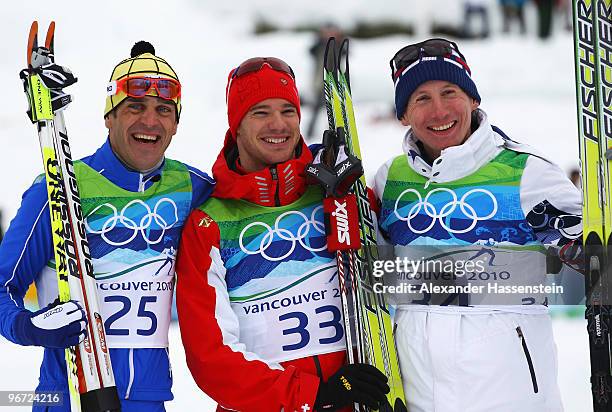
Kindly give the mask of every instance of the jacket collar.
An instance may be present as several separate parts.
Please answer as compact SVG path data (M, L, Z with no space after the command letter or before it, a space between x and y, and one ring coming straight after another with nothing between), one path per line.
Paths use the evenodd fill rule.
M477 113L479 126L462 145L450 147L441 151L440 156L434 160L432 166L427 162L422 154L416 139L411 129L406 133L403 143L403 149L413 170L428 179L426 186L431 182L438 183L453 181L470 175L499 154L504 147L504 139L493 131L485 112L479 109Z
M306 165L312 161L312 154L301 137L296 157L285 162L250 173L240 173L237 166L238 151L235 141L227 131L224 145L215 162L212 169L213 176L217 182L212 197L231 199L241 199L264 206L281 206L289 204L300 198L306 190L306 181L304 173Z
M92 155L83 159L83 161L114 184L126 190L133 192L142 192L149 188L152 184L160 179L165 162L165 158L161 161L159 166L146 174L130 169L123 164L115 154L112 149L109 138L108 137L104 144Z

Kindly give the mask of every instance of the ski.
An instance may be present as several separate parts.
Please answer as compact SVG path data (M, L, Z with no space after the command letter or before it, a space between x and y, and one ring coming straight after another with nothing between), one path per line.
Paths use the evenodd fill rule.
M365 177L361 165L361 157L351 95L348 60L348 38L336 49L335 38L330 38L326 47L324 59L324 91L329 129L324 135L325 152L334 151L336 163L327 162L328 169L333 170L338 178L337 184L328 193L326 211L331 228L327 246L332 245L336 253L346 333L348 360L368 363L375 366L387 376L391 391L387 396L387 403L381 406L380 411L407 411L394 339L390 312L384 296L374 292L373 262L378 259L376 237L376 224L370 206ZM348 222L348 231L353 223L357 229L356 240L342 247L335 242L330 242L330 238L340 237L338 218L341 209ZM360 405L355 405L355 411L370 410ZM344 195L350 190L342 185L346 182L351 182L350 194ZM351 235L344 238L351 239Z
M610 294L612 251L612 210L610 162L612 153L612 0L573 0L574 45L579 143L583 197L583 241L585 256L585 283L587 328L589 339L593 408L595 412L612 412L612 387L610 333L610 313L611 309Z
M390 312L383 294L374 292L373 287L375 281L372 274L373 262L378 259L376 233L376 224L370 206L365 175L362 174L355 184L354 189L358 199L360 236L363 247L356 254L360 283L359 290L363 297L360 301L360 305L364 318L362 322L363 331L370 343L370 349L366 354L366 359L386 374L389 380L390 391L388 399L393 411L407 411L398 359L395 344ZM362 159L359 143L350 87L349 64L349 40L345 39L342 44L338 56L339 87L342 104L342 113L347 136L347 141L350 152L358 158ZM344 57L344 65L339 64Z
M37 127L46 179L53 241L55 266L58 280L59 301L75 300L79 302L87 314L87 337L76 347L66 349L66 360L71 411L84 412L119 411L120 404L115 385L111 362L98 302L93 267L88 245L76 178L62 110L71 102L71 97L63 92L63 88L76 82L76 78L68 71L54 64L54 44L55 22L51 23L47 32L44 46L38 46L38 23L34 21L30 29L27 50L27 68L20 73L28 99L29 107L28 114Z

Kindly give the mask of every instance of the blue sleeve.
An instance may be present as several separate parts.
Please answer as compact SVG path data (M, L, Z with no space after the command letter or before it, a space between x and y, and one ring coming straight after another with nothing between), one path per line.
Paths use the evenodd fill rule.
M15 336L13 332L13 325L16 315L25 310L23 300L29 286L34 281L51 257L52 251L51 227L48 206L45 179L41 175L23 195L20 207L15 217L12 221L0 245L0 334L14 343L23 344Z
M323 149L324 147L322 143L312 143L314 144L310 144L308 147L314 157L315 157L319 150Z
M191 166L187 166L190 174L192 186L192 196L191 209L196 208L203 204L210 196L214 188L215 182L212 178L205 173Z

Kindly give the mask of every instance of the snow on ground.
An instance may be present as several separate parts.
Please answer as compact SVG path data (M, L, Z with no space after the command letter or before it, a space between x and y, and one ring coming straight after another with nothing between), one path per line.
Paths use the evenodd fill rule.
M418 18L435 16L442 21L459 21L450 11L460 9L458 0L453 0L452 7L433 7L442 0L388 0L383 4L364 0L331 2L324 0L292 3L289 11L286 1L260 0L248 2L189 1L163 2L159 0L120 2L82 2L68 0L61 2L34 1L5 4L0 15L0 31L4 40L0 45L0 75L3 79L3 98L0 102L0 135L4 144L0 173L3 190L0 202L5 227L16 211L22 193L42 169L36 133L24 114L26 104L17 74L24 64L27 34L32 20L39 19L43 33L51 18L57 21L56 50L58 63L69 66L80 80L70 89L75 101L65 112L74 158L87 155L102 143L106 133L102 119L106 83L114 65L129 54L129 50L135 41L145 39L153 43L159 55L165 57L179 74L183 85L183 112L178 132L168 154L209 172L220 147L227 124L225 114L225 85L228 71L246 58L256 55L273 55L283 58L293 66L302 95L309 98L314 69L307 50L314 38L312 34L285 32L254 37L250 33L256 16L262 16L286 26L311 21L331 21L345 15L344 27L349 27L357 20L383 18L422 23ZM528 37L496 35L487 41L464 41L459 44L469 63L482 98L482 108L489 113L492 122L516 140L532 144L552 158L566 171L578 164L572 36L559 30L548 43L535 39L533 27ZM351 70L357 121L367 175L370 180L380 164L400 152L403 129L389 114L394 100L388 60L398 48L421 37L394 36L375 40L354 40L351 47ZM584 320L555 319L555 331L559 349L560 385L567 411L589 411L588 354ZM35 387L41 354L39 349L18 347L0 339L0 389L26 390ZM186 367L177 326L171 326L171 348L175 382L175 401L168 404L168 410L212 410L212 404L194 384ZM302 123L306 126L312 115L310 109L304 106ZM322 130L325 121L321 112L317 129ZM498 21L497 10L492 8L493 20Z
M553 323L555 338L557 343L559 362L559 384L566 412L584 412L592 410L590 396L587 341L585 321L581 319L556 319ZM177 323L172 323L170 329L170 352L174 381L173 392L176 399L166 403L167 412L192 411L205 412L214 411L216 404L197 387L187 368ZM0 337L0 371L0 390L9 390L20 391L33 390L37 383L38 371L42 357L42 348L22 347L15 345ZM13 409L0 406L0 411Z
M185 356L182 345L178 325L175 321L170 327L170 355L174 381L173 392L175 397L174 401L166 403L167 412L175 412L196 411L203 412L214 411L216 404L199 389L192 378L185 361ZM30 391L36 387L38 380L38 372L42 358L43 350L37 347L23 347L15 345L0 336L0 369L4 371L0 375L0 391ZM7 410L16 410L13 408L0 406L0 411Z

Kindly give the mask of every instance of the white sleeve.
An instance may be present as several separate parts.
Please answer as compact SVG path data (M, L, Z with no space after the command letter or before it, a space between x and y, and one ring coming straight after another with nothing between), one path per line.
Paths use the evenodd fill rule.
M582 233L582 194L557 165L535 156L529 156L524 169L520 185L520 197L522 209L529 223L544 244L556 244L560 238L567 241L580 238Z
M558 166L540 158L535 156L529 156L523 174L521 182L521 204L524 211L530 211L535 206L541 202L546 200L558 209L567 213L577 215L581 215L582 211L582 195L579 189L573 184L562 170Z

